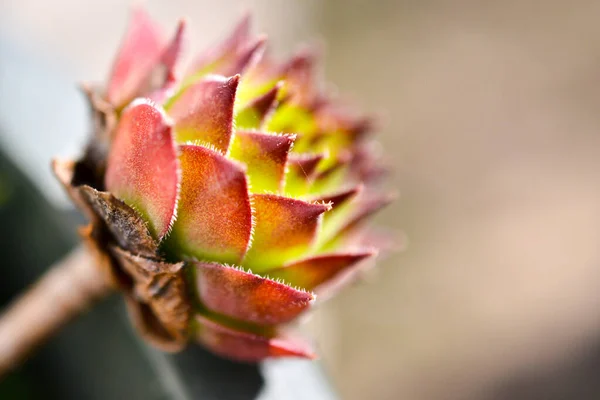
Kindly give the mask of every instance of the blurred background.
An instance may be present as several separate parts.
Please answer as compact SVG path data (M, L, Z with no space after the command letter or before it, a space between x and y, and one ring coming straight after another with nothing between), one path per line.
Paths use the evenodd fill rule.
M378 216L378 222L408 235L407 249L384 260L369 278L320 307L306 328L315 338L333 383L343 399L600 399L600 91L600 2L589 0L558 1L510 0L501 1L437 0L220 1L148 0L150 12L169 27L183 14L191 21L193 48L200 49L225 34L245 9L254 12L256 30L268 33L275 54L288 55L302 42L315 41L324 43L326 79L366 110L382 114L385 124L379 137L394 169L392 183L402 197ZM68 206L46 168L52 154L70 154L85 140L87 112L74 84L81 80L103 82L127 20L129 2L114 0L74 1L1 0L0 17L0 120L6 127L1 137L3 147L58 207ZM7 67L7 57L26 53L37 67L29 80L22 77L29 71ZM56 92L55 102L40 101L37 91ZM36 113L45 114L52 126L36 126ZM18 115L4 111L10 106L29 111ZM37 130L37 135L22 137L20 129Z

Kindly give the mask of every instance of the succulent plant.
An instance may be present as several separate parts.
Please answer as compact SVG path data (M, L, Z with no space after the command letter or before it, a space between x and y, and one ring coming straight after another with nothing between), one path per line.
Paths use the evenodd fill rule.
M186 21L180 22L172 39L165 41L159 29L143 9L135 10L105 88L86 87L94 123L94 133L82 158L76 161L54 161L54 170L76 204L86 213L92 223L80 230L109 279L123 291L132 319L143 336L162 349L177 351L193 340L201 343L214 352L234 359L253 361L280 356L314 357L308 345L288 334L289 325L314 305L317 294L326 298L357 274L378 251L377 237L365 225L368 216L389 202L390 196L378 189L377 181L383 175L377 147L370 135L373 127L372 118L354 114L349 107L325 93L316 76L314 50L302 50L285 63L278 63L265 53L265 36L252 37L246 16L226 40L197 57L185 73L179 64L186 35Z

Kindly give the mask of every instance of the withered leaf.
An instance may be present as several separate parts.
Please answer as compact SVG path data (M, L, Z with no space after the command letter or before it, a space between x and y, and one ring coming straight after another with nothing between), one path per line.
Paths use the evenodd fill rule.
M116 287L127 289L131 287L131 279L116 268L110 256L109 255L100 244L101 242L97 239L98 233L97 227L93 223L79 228L78 232L85 246L90 253L98 268L100 268L107 282Z
M171 335L157 318L155 314L149 305L140 302L135 298L127 294L125 298L128 312L134 326L140 335L147 341L163 351L172 352L176 352L181 350L187 345L187 340Z
M80 86L87 99L89 108L91 114L93 125L94 139L99 142L106 143L110 140L110 135L117 123L117 116L113 105L102 98L101 90L87 83L82 83Z
M141 303L145 304L150 308L145 313L151 312L156 320L175 341L186 341L188 329L192 311L191 303L188 298L183 275L183 262L174 264L158 261L134 255L129 252L113 245L110 250L125 271L134 280L133 294L135 299ZM144 320L149 321L149 316L145 315ZM152 329L156 331L156 327Z
M135 254L146 257L156 257L157 253L158 245L150 233L145 222L137 212L123 202L107 192L100 192L86 185L79 187L80 195L101 219L112 234L115 240L122 248L126 249Z

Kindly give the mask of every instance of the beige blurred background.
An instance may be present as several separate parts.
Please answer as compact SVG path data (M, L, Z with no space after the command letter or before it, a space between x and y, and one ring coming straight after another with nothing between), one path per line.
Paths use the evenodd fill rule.
M316 39L326 43L326 76L343 92L370 111L383 113L387 124L379 136L394 167L393 186L401 191L401 198L377 217L380 223L405 232L410 239L406 252L387 258L370 278L321 307L308 325L323 353L323 362L344 399L597 399L600 376L600 53L600 2L588 0L539 2L531 0L483 1L420 0L376 1L216 1L148 1L150 10L162 21L172 23L183 14L192 21L196 49L223 35L245 8L255 12L257 29L268 33L278 54L289 54L299 40ZM76 79L102 80L126 22L128 2L60 0L49 2L29 0L3 0L0 4L0 30L55 58Z

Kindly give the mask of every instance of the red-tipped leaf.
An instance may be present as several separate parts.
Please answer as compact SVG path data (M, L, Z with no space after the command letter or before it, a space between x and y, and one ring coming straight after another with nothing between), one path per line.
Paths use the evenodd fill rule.
M180 147L180 161L182 169L182 177L178 216L168 240L167 246L181 254L199 259L207 259L230 263L239 263L246 252L252 231L252 214L245 172L239 165L216 152L201 146L185 145Z
M149 97L154 101L162 104L172 95L180 79L180 62L187 33L187 23L185 19L182 19L179 24L175 33L171 41L165 50L162 55L161 64L162 68L156 68L154 72L159 75L152 77L158 87Z
M287 159L295 138L295 135L280 135L242 131L237 131L230 149L230 157L245 164L247 168L247 175L250 181L250 186L253 193L275 192L279 192L283 185L285 170Z
M168 113L174 120L175 137L178 143L192 142L210 145L224 154L228 149L232 133L233 114L236 90L239 82L239 74L229 78L218 76L211 76L196 83L187 88L182 94L178 95L168 107Z
M303 196L307 194L313 181L316 177L317 167L324 158L324 154L295 154L289 157L288 167L285 180L285 194L292 196Z
M300 261L294 262L280 268L269 271L269 276L275 278L282 279L290 284L298 286L308 290L313 290L318 286L328 281L343 271L351 267L361 261L376 254L374 250L366 250L354 252L314 256Z
M133 11L130 23L118 54L113 65L110 77L108 81L106 96L109 102L117 108L124 106L135 97L138 92L145 84L154 66L159 61L163 51L163 39L158 27L142 7L138 7Z
M197 339L214 352L224 357L236 360L248 362L256 362L261 361L267 358L290 357L296 357L312 359L317 357L306 343L286 337L276 337L272 338L258 335L230 328L220 324L205 317L197 316L196 321L198 325L197 335Z
M245 258L243 265L249 268L254 272L265 272L274 267L281 265L288 260L300 258L310 247L316 236L322 214L331 208L329 204L323 204L311 203L286 197L268 194L256 194L252 196L255 213L255 227L252 245Z
M241 74L254 62L260 59L265 47L266 37L260 36L252 41L250 38L250 15L245 15L240 21L228 38L216 46L200 54L193 63L189 74L193 77L199 77L208 73L226 75Z
M196 287L201 303L211 311L231 317L241 321L264 325L274 325L289 322L309 308L314 298L312 294L242 270L237 268L214 263L196 262L192 264L195 268L196 274Z
M250 66L262 57L266 44L266 36L259 36L253 41L249 42L235 54L231 57L227 57L218 64L210 72L225 75L243 74L247 69Z
M363 191L365 185L359 184L357 186L331 194L317 197L313 200L316 201L326 203L330 203L332 207L332 211L334 211L349 201Z
M299 52L286 64L282 67L284 72L285 80L285 92L290 98L291 103L312 109L315 104L318 97L318 89L315 83L315 62L317 53L315 49L306 48Z
M346 231L350 230L372 215L391 203L397 198L397 195L392 193L384 194L379 193L375 194L370 194L363 192L362 195L357 198L357 204L354 212L343 229L341 230Z
M282 85L281 83L278 83L270 90L254 99L237 113L235 118L236 122L236 127L239 129L260 129L263 125L271 112L274 110L278 103L277 98Z
M347 243L349 238L356 233L355 230L363 228L361 224L364 220L384 207L394 200L396 196L392 194L370 193L365 189L352 198L352 201L348 201L335 208L331 213L327 215L323 222L323 226L318 239L318 247L323 251L335 248L342 243Z
M176 216L179 176L177 154L171 131L171 127L162 109L146 101L140 101L128 107L123 113L119 122L108 158L105 179L106 187L110 192L136 210L145 218L152 234L159 239L163 238Z

